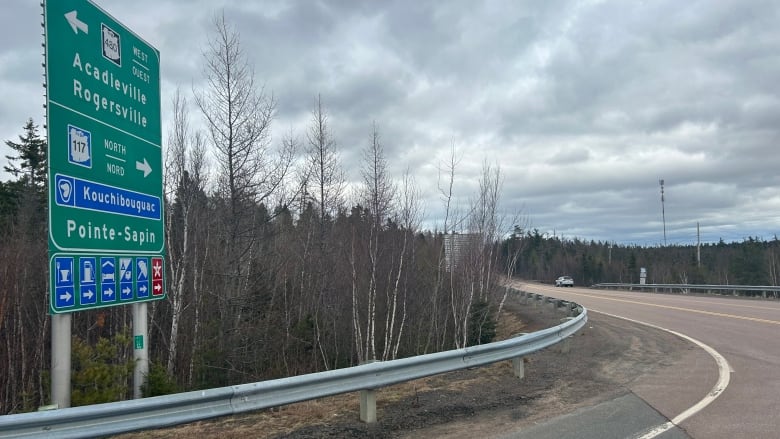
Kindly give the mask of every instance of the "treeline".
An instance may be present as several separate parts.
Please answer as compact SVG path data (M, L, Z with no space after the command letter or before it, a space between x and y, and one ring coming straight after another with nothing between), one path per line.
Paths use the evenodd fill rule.
M777 286L780 281L780 240L775 236L770 241L756 237L747 237L741 242L726 243L722 240L715 244L662 246L646 247L564 238L543 235L537 230L525 230L517 228L502 244L503 251L518 255L516 273L520 278L551 282L560 275L572 275L577 285L589 285L604 282L639 283L640 269L647 269L647 283L675 283L732 285L766 285Z
M168 176L179 176L166 201L167 300L150 302L150 346L156 385L178 390L209 388L351 366L370 360L385 360L489 342L495 333L495 325L506 290L499 287L500 259L497 208L500 174L486 169L475 204L459 222L474 231L447 253L446 234L420 230L420 202L408 178L397 187L389 178L375 130L370 140L358 203L347 209L342 200L317 198L331 189L323 180L296 194L295 202L270 208L250 197L233 200L225 189L206 190L195 158L177 174L173 160ZM49 391L50 323L48 314L46 180L34 181L27 177L45 168L45 158L36 164L21 159L35 150L47 150L30 120L19 143L6 142L20 153L10 159L21 164L16 180L0 185L2 205L0 240L0 356L4 368L0 377L2 413L28 411L46 403ZM73 405L129 398L132 357L130 307L120 306L73 313ZM312 150L322 156L321 144L313 137ZM178 157L193 157L191 150Z
M324 103L316 96L306 128L273 140L270 128L275 115L276 99L254 83L253 71L242 53L238 34L219 16L204 61L206 88L194 91L194 105L177 92L165 154L166 300L149 302L150 357L153 363L145 390L145 395L215 387L295 375L485 343L492 339L507 291L498 274L511 275L511 268L500 263L499 241L508 221L499 215L501 171L486 165L470 205L459 207L453 192L457 161L455 151L442 168L439 185L444 214L439 231L421 231L424 209L412 176L391 177L377 123L368 124L359 181L348 185ZM0 407L1 414L33 410L49 401L50 333L48 274L46 144L31 119L17 141L5 141L14 153L7 157L13 180L0 185ZM131 393L132 346L129 334L132 317L128 306L117 306L73 313L72 405L127 399ZM204 125L192 128L192 110L197 111ZM454 239L456 230L469 230L464 239Z

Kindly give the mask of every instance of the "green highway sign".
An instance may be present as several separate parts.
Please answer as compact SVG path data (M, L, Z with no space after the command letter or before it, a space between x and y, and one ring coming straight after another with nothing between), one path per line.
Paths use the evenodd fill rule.
M44 20L46 47L47 124L49 151L49 239L51 295L51 312L64 312L165 297L161 284L156 295L152 294L151 277L146 278L152 259L162 266L165 242L162 185L160 74L160 57L158 51L89 0L51 0L44 3ZM115 277L116 286L107 281L103 294L97 290L102 284L98 276L102 261L113 267L108 273ZM123 291L119 285L119 271L123 262L129 265L124 272L133 278L126 279Z

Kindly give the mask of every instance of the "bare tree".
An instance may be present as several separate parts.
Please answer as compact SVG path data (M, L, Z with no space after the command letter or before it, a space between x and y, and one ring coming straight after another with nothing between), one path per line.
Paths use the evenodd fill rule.
M197 199L203 195L207 176L205 174L205 142L199 131L191 134L189 126L187 101L178 88L173 98L173 125L169 136L166 160L166 185L169 189L166 197L173 206L166 210L166 234L170 279L169 294L171 310L171 323L168 341L169 348L167 362L167 372L173 376L178 347L179 326L185 301L185 292L189 289L196 296L196 284L191 281L194 272L203 269L195 266L204 262L193 259L194 248L200 224L198 218L206 206Z
M396 270L396 276L387 299L388 305L388 310L385 323L385 337L384 350L382 360L388 360L397 358L407 317L407 290L406 285L401 285L402 279L409 277L404 272L411 270L410 266L414 262L415 247L412 241L415 231L419 229L421 218L421 198L420 193L407 169L403 179L400 197L400 204L398 212L398 222L400 226L400 231L403 235ZM398 317L399 298L402 314Z
M333 217L343 203L343 193L345 185L345 178L333 135L330 128L328 115L323 106L322 99L319 94L311 113L311 122L307 134L307 158L306 171L301 179L304 195L314 203L317 217L317 223L307 225L316 227L315 248L318 253L314 257L313 272L309 273L303 268L300 279L310 278L313 285L312 290L317 296L306 299L313 304L314 341L321 356L325 367L329 368L326 354L321 339L321 314L326 296L330 293L332 281L332 270L330 270L331 249L328 243L328 220ZM308 251L309 239L313 237L310 233L305 233ZM330 318L335 319L340 317L333 312Z
M343 204L343 193L345 185L345 176L340 161L335 141L332 134L327 113L323 107L321 96L319 94L312 112L311 124L307 133L308 147L308 160L307 191L315 201L318 209L320 227L324 227L325 221L328 215L332 214Z
M498 255L496 249L500 227L503 220L498 213L501 188L503 183L499 166L493 167L484 162L479 183L479 192L469 211L468 220L468 228L471 238L466 250L468 258L461 271L463 278L461 285L462 294L453 303L453 316L456 321L456 330L460 339L460 347L465 347L468 343L480 340L483 326L489 317L489 306L480 307L483 315L473 315L472 308L476 300L484 304L489 304L491 291L493 287ZM468 339L476 333L476 340Z
M227 25L224 14L214 18L214 34L204 55L205 90L195 91L195 101L202 113L218 165L216 209L218 213L218 227L211 256L213 272L218 273L219 285L212 290L220 313L220 342L228 334L237 337L233 343L219 343L221 349L230 346L235 356L221 358L230 370L235 369L235 363L249 361L243 350L251 348L252 341L240 327L244 319L245 304L250 303L249 296L250 288L256 288L252 276L259 276L259 268L253 265L261 255L257 246L259 206L266 202L285 204L285 200L278 200L293 162L295 152L284 142L278 151L271 147L270 128L275 110L275 99L255 83L254 71L241 47L239 33L234 27Z
M435 279L433 290L431 296L431 310L430 325L424 351L444 349L447 338L447 321L450 314L444 309L446 305L445 292L454 290L454 279L451 264L448 263L444 241L437 252ZM453 189L455 182L456 171L459 161L454 143L452 143L448 162L439 165L438 188L445 209L442 230L445 241L449 232L454 232L461 222L455 204Z
M496 313L496 319L499 320L508 294L512 287L512 278L517 269L521 254L525 247L526 240L523 240L522 231L528 227L529 220L518 213L517 212L510 222L512 226L513 230L507 230L506 233L509 237L506 242L506 255L503 291Z
M363 184L359 197L365 204L368 210L369 219L368 242L369 283L366 290L365 301L366 311L364 352L368 359L376 359L376 317L377 294L379 286L378 276L380 261L380 236L384 220L388 217L395 194L395 187L387 172L387 165L376 124L373 122L371 137L368 147L364 151L364 164L361 172L363 179ZM353 304L359 301L353 298Z

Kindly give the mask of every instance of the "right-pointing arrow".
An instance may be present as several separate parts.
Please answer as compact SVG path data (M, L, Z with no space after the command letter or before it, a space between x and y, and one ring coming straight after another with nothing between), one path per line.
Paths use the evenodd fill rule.
M143 162L136 161L136 169L140 171L143 171L144 175L144 177L146 177L151 173L152 169L148 162L147 161L145 157L143 161Z
M75 33L78 34L78 30L80 30L86 34L88 34L88 26L85 22L81 21L77 18L77 12L78 11L74 10L65 14L64 14L66 19Z

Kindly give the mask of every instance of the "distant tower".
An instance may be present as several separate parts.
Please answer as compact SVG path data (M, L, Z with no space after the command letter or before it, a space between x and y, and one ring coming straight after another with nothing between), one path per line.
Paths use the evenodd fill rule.
M664 244L666 247L667 243L666 230L665 221L665 217L664 196L664 179L660 179L659 181L661 192L662 217L663 225L663 232Z
M701 248L700 235L700 231L699 222L697 222L697 267L701 267L701 251L700 253Z

